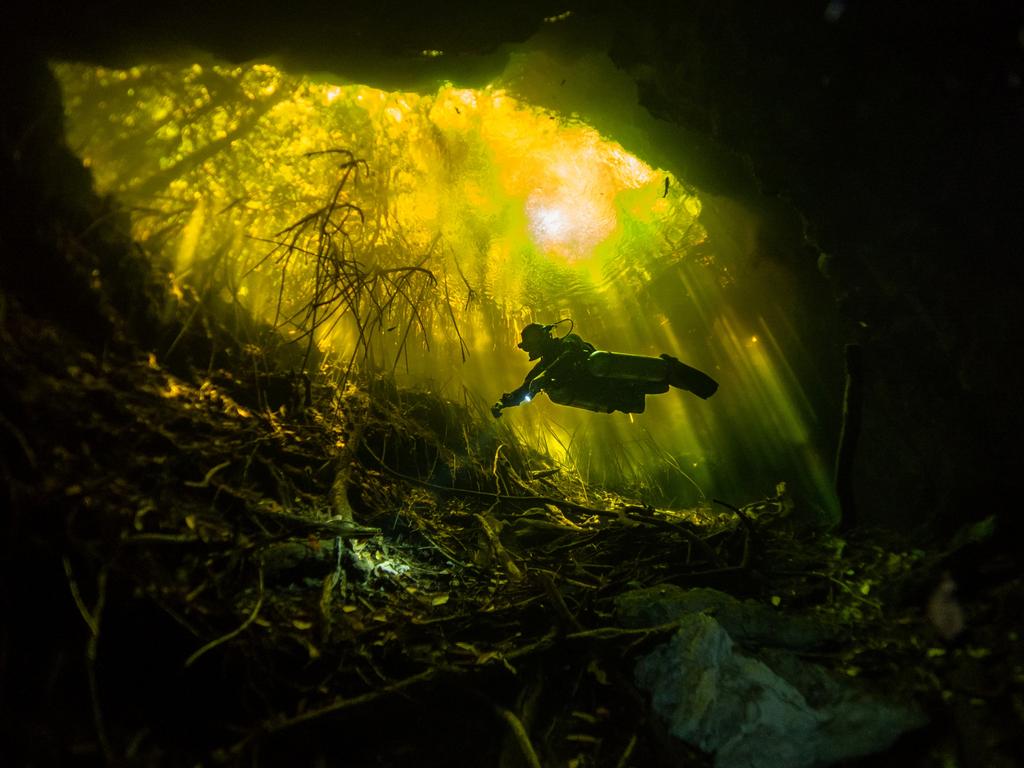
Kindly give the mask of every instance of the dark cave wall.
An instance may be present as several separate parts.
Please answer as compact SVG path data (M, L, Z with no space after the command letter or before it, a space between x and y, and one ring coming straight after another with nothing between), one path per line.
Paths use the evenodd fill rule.
M680 125L698 149L685 172L696 184L717 194L788 200L805 216L809 246L773 258L820 262L846 325L846 339L864 345L866 410L854 474L861 521L909 529L933 523L939 533L982 511L977 502L1013 481L1022 376L1016 353L1020 332L1021 178L1022 90L1022 11L1012 2L990 2L979 8L966 2L877 4L802 2L781 7L774 3L641 1L632 3L596 3L583 16L607 37L614 61L634 78L651 113ZM273 54L302 67L359 74L372 64L390 61L386 79L415 83L466 68L472 79L485 78L501 43L524 40L541 26L540 18L566 9L535 1L491 7L463 2L427 7L385 1L356 9L318 1L283 7L263 2L210 6L191 2L155 7L111 0L68 9L33 5L15 58L43 54L119 63L150 51L166 52L188 44L236 61ZM450 55L429 62L416 54L426 48L444 49Z
M648 109L748 158L764 194L787 197L807 218L809 239L823 252L819 265L831 283L851 341L864 345L865 407L861 447L854 466L862 522L948 529L980 512L979 500L1012 483L1021 419L1017 396L1023 382L1014 350L1020 340L1022 218L1022 136L1024 132L1024 11L1016 3L800 3L783 12L775 4L734 2L640 3L621 17L613 58L637 76ZM712 169L695 168L695 183L730 185ZM660 18L664 23L629 22Z

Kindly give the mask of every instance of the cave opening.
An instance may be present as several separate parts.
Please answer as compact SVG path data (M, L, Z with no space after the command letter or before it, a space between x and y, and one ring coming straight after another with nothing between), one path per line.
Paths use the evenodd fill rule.
M165 265L170 297L190 289L275 328L273 365L317 373L321 366L393 375L401 385L427 387L447 398L486 404L519 383L527 368L515 342L527 323L567 322L598 348L641 355L672 354L726 383L709 403L676 393L649 398L645 414L596 414L539 400L509 416L523 441L570 468L586 483L639 494L652 505L687 507L716 498L752 499L784 483L803 500L819 526L839 519L832 467L839 422L838 322L795 211L756 198L742 200L697 188L678 170L687 166L682 140L638 105L635 86L594 50L565 56L545 37L520 47L493 81L473 89L448 81L415 91L383 90L326 74L298 75L267 63L231 65L211 59L159 61L116 69L61 62L52 65L63 92L69 144L92 173L98 189L129 211L133 238ZM342 266L331 280L318 275L317 249L337 248ZM329 245L313 218L328 199L341 206L331 217ZM654 167L614 138L618 135L666 166Z

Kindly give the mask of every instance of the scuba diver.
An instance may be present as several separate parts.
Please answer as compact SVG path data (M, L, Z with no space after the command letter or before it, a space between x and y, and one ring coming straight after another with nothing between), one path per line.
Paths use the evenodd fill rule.
M670 386L689 391L706 400L718 390L718 383L708 375L666 354L656 357L640 356L601 351L572 332L572 324L568 333L560 337L554 336L551 331L563 320L549 325L532 323L523 328L520 342L517 346L528 354L530 361L539 360L527 374L521 386L505 394L490 408L493 415L499 418L503 409L527 403L540 391L546 392L550 400L558 404L607 413L617 410L626 413L641 413L645 411L646 395L666 393Z

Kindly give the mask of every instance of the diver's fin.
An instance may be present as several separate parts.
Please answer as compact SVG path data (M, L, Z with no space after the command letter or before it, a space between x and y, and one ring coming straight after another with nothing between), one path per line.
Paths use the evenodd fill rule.
M677 359L666 354L659 356L668 363L668 382L671 386L689 391L704 399L711 397L717 390L719 386L717 382L708 375L697 369L682 363Z

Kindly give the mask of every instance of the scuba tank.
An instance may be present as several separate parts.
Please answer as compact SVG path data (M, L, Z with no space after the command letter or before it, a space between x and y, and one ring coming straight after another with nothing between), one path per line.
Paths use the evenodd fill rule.
M531 396L542 390L553 403L607 414L617 410L627 413L643 413L645 409L645 395L650 391L667 391L669 385L665 381L664 361L654 358L646 359L663 367L660 382L626 378L621 376L610 378L597 376L590 369L590 362L595 355L612 356L612 353L598 352L590 354L579 362L555 372L544 372L530 383ZM615 355L615 357L631 357L642 362L645 358L633 356Z
M667 360L659 358L601 351L594 351L587 359L585 364L588 372L597 377L633 381L665 381L669 373Z
M639 382L665 382L674 387L689 391L704 399L713 395L718 389L718 383L705 373L684 363L669 355L663 353L659 358L601 351L594 351L585 361L586 370L592 375L601 378Z
M626 413L643 413L646 405L645 392L640 388L619 386L610 389L606 387L599 390L582 391L578 388L565 388L553 387L544 390L551 401L559 405L575 407L602 413L610 413L616 410Z

